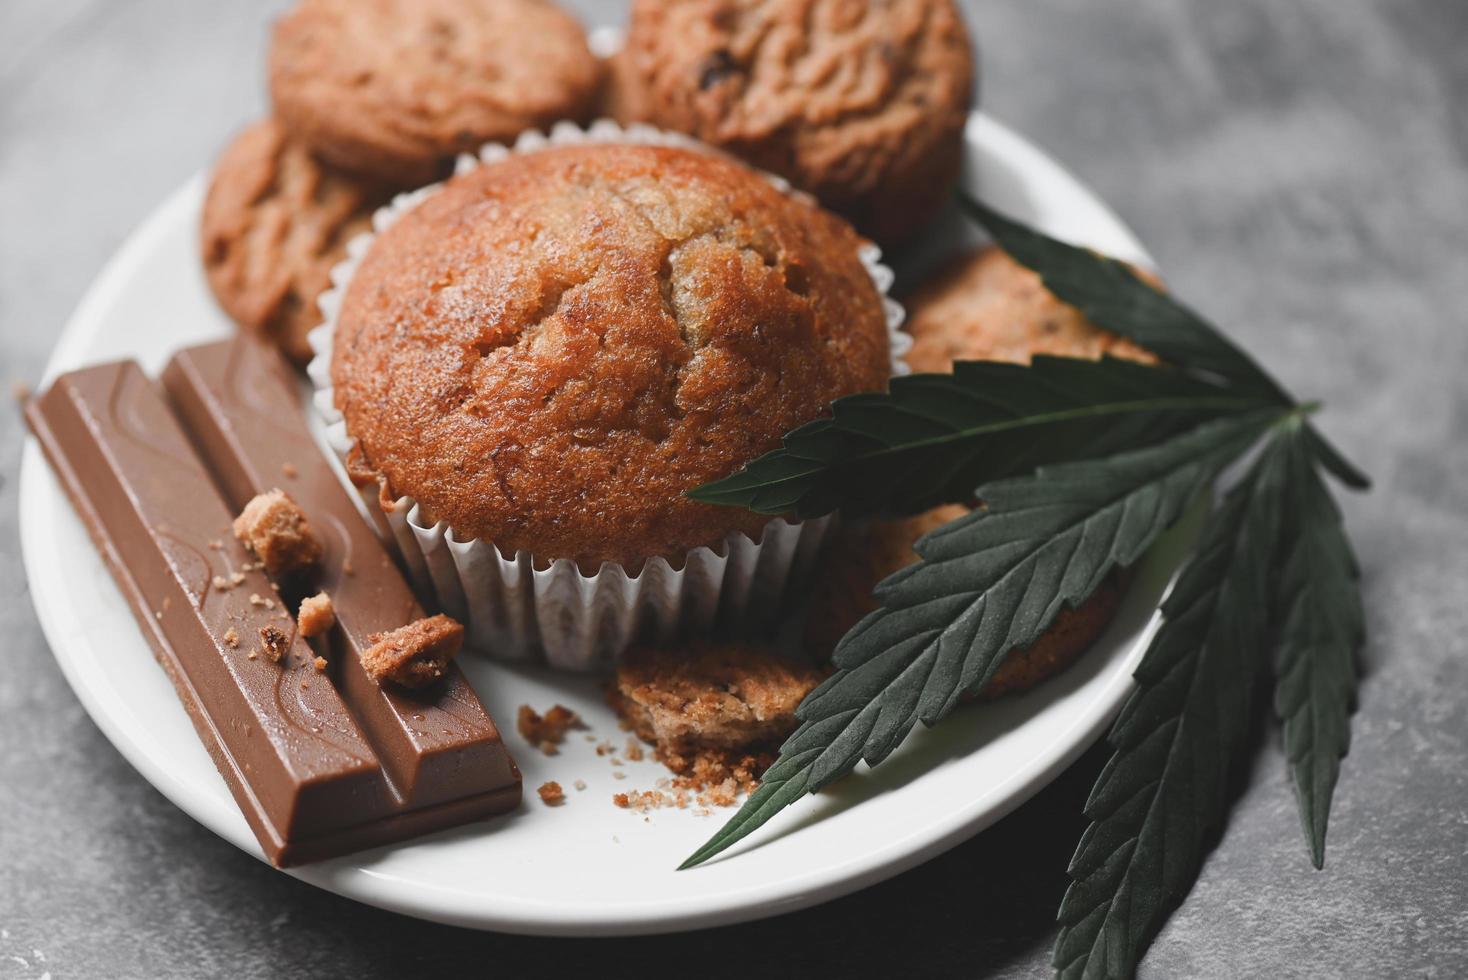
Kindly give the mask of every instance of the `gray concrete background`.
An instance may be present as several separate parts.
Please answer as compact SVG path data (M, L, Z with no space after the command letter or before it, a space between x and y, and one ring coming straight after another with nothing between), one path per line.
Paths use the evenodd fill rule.
M1461 294L1468 281L1468 5L1461 0L980 0L966 4L984 53L985 107L1037 139L1100 191L1140 232L1181 294L1214 315L1300 394L1326 400L1325 429L1377 478L1374 493L1344 502L1365 569L1370 668L1332 823L1327 870L1310 870L1274 734L1270 736L1216 853L1145 961L1142 977L1459 977L1468 975L1468 392L1468 338ZM8 407L0 415L0 977L389 977L466 970L509 976L656 973L659 965L767 976L890 974L1043 977L1066 860L1082 827L1077 812L1103 758L1095 750L1030 804L975 840L895 880L823 907L758 924L683 937L624 941L543 941L451 930L356 906L271 871L204 831L137 776L88 720L56 668L33 616L18 553L15 481L22 427ZM263 109L263 32L278 4L187 0L8 0L0 6L0 379L35 379L68 312L121 238L178 183L209 161L231 132ZM587 0L574 4L593 23L620 17L623 4Z

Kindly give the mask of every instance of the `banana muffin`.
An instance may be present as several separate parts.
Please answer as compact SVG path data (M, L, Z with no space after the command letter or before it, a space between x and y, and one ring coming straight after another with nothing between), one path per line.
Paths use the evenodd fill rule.
M909 236L940 209L960 168L963 129L972 98L974 59L963 20L950 0L635 0L625 50L616 58L616 110L626 118L687 132L784 177L852 220L863 232L888 245Z
M356 444L356 471L375 475L389 497L412 496L429 520L446 522L457 538L490 541L506 556L529 551L537 560L570 559L589 572L610 561L633 571L655 555L679 567L689 549L717 545L733 531L756 537L770 519L744 510L695 503L685 492L735 471L846 394L884 388L890 374L889 339L881 296L858 255L860 239L844 221L776 188L741 163L698 150L646 145L582 144L516 154L454 177L379 235L344 289L330 365L335 401Z
M1017 263L998 247L990 246L958 258L943 272L919 288L908 302L909 316L906 327L915 342L906 359L915 372L951 372L954 359L989 360L1026 363L1036 354L1098 359L1106 355L1153 364L1155 357L1129 340L1095 326L1079 310L1061 301L1048 291L1037 274ZM1156 283L1155 276L1141 270L1143 276Z
M528 128L543 128L562 119L582 120L596 109L601 65L588 49L584 32L574 17L545 0L303 0L275 25L269 58L270 89L277 116L322 158L342 168L409 185L425 183L443 174L457 153L476 150L486 142L509 141Z
M843 635L879 605L872 593L879 581L919 560L912 547L919 537L969 513L969 507L949 504L903 520L876 522L845 530L824 558L809 609L805 635L807 649L815 656L828 659ZM1084 652L1104 630L1114 615L1122 593L1119 576L1112 575L1080 606L1063 608L1051 627L1029 648L1014 650L1004 660L981 694L985 699L1023 692L1064 670Z
M329 270L346 255L346 242L369 227L372 212L391 198L392 186L353 177L320 163L300 143L290 140L279 122L265 118L241 132L218 159L203 209L201 231L202 257L209 284L222 307L243 328L272 340L296 365L304 365L312 355L305 335L322 320L314 301L329 284Z

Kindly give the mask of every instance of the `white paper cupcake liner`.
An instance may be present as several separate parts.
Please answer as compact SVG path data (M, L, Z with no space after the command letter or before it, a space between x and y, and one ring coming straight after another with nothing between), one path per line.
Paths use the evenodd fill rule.
M415 499L405 496L386 503L375 485L357 488L365 513L401 559L418 589L466 626L469 646L501 659L540 659L560 669L585 671L607 666L630 644L642 638L665 641L683 633L704 632L723 622L753 629L774 621L791 589L809 575L833 519L794 522L771 519L758 540L733 532L717 548L703 547L687 552L679 568L661 557L649 559L635 575L612 562L587 575L570 559L539 561L524 549L509 559L490 541L458 538L445 522L429 523ZM332 344L342 296L372 239L442 186L435 184L401 195L373 214L372 229L348 243L348 256L331 271L332 286L317 300L325 321L309 335L315 355L308 368L329 448L343 460L355 444L335 403L330 374ZM528 130L510 147L494 143L457 160L456 173L550 146L602 142L669 145L720 153L688 137L642 125L623 126L604 119L584 129L570 122L557 123L547 134ZM901 329L903 309L887 295L894 278L875 245L864 243L858 253L883 299L894 375L909 373L903 358L912 341ZM806 198L778 176L762 174L784 192Z

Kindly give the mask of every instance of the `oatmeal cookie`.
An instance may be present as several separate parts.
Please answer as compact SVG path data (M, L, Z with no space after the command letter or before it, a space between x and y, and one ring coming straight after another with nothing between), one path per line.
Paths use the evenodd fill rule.
M321 164L300 144L289 140L279 122L266 118L243 131L218 159L203 209L201 233L203 263L211 288L223 308L241 327L271 339L296 365L303 365L313 356L305 335L321 321L315 300L329 285L329 270L345 256L347 241L370 226L370 214L391 197L391 187L351 177Z
M946 270L922 286L907 302L909 316L905 327L915 340L906 360L918 372L950 372L954 360L967 359L1027 363L1036 354L1098 359L1106 355L1154 364L1155 357L1131 341L1093 325L1079 310L1060 301L1045 288L1038 275L1017 263L998 247L989 246L955 260Z
M624 52L617 61L617 110L627 117L686 132L785 177L851 219L859 229L885 244L911 235L943 205L960 167L963 131L972 98L974 64L968 34L953 0L636 0Z
M966 514L970 509L961 505L947 505L904 520L877 522L845 530L823 559L809 609L805 638L811 655L828 658L843 635L864 616L878 607L872 591L880 580L919 560L911 546L923 535ZM981 694L984 699L1024 692L1068 667L1095 641L1113 618L1122 593L1119 575L1106 578L1096 592L1077 607L1063 609L1051 627L1031 647L1010 652Z
M322 158L342 168L409 185L426 183L443 174L457 153L474 151L487 142L512 140L525 129L545 127L562 119L582 120L595 109L601 70L576 19L546 0L303 0L275 25L269 60L270 90L278 117Z
M807 662L779 654L767 645L750 642L708 642L663 648L634 648L625 654L607 696L622 721L641 738L655 746L657 757L679 773L695 772L702 757L706 769L716 760L740 760L775 752L782 741L798 726L793 710L821 681L825 672ZM750 765L762 772L765 765Z

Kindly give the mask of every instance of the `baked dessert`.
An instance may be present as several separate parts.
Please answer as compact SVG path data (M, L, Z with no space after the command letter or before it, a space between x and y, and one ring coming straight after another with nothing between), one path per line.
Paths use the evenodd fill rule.
M655 756L676 773L715 783L743 770L756 779L773 759L782 741L797 728L794 709L824 678L825 672L811 663L783 655L764 644L732 642L695 642L674 647L640 647L627 651L608 690L608 700L626 726L655 747Z
M633 571L654 555L676 564L689 549L719 544L733 531L756 537L769 519L744 510L694 503L684 492L725 475L778 444L784 433L823 414L834 397L884 387L890 373L889 336L881 297L858 256L859 238L846 222L778 189L736 161L689 149L644 145L587 143L516 154L454 177L379 235L346 285L333 339L331 379L347 433L356 440L355 471L383 481L388 499L410 495L428 520L446 522L457 540L483 539L508 556L525 550L539 559L573 559L589 574L608 561Z
M953 0L745 0L635 0L625 47L615 62L615 108L625 118L687 132L784 177L851 219L862 231L887 245L902 240L926 222L944 203L960 166L962 133L972 99L974 60L965 26Z
M824 558L809 608L805 637L807 647L813 655L828 660L842 636L864 616L879 607L872 590L882 579L919 560L912 547L919 537L966 514L970 509L962 505L947 505L903 520L876 522L845 530ZM1063 609L1051 627L1030 648L1015 650L1007 656L980 695L985 699L1023 692L1062 671L1086 651L1113 618L1122 593L1118 576L1112 575L1081 605Z
M217 161L203 209L201 233L203 261L209 284L222 307L243 328L272 340L296 365L303 365L312 357L306 334L321 321L315 299L328 287L330 269L345 256L347 241L370 226L371 213L391 198L392 186L348 176L319 162L274 119L264 119L241 132Z
M595 110L601 65L588 49L582 28L573 17L546 0L302 0L275 25L269 57L270 90L276 112L295 137L305 142L323 159L345 169L408 185L424 184L442 175L457 153L476 150L486 142L509 141L528 128L544 128L562 119L581 120Z
M1077 309L1060 301L1044 287L1039 275L1020 265L994 245L960 256L942 272L919 288L908 302L909 316L905 327L915 341L906 358L915 372L948 372L956 359L991 360L1026 363L1037 354L1097 359L1108 356L1155 363L1155 357L1131 341L1095 326Z

